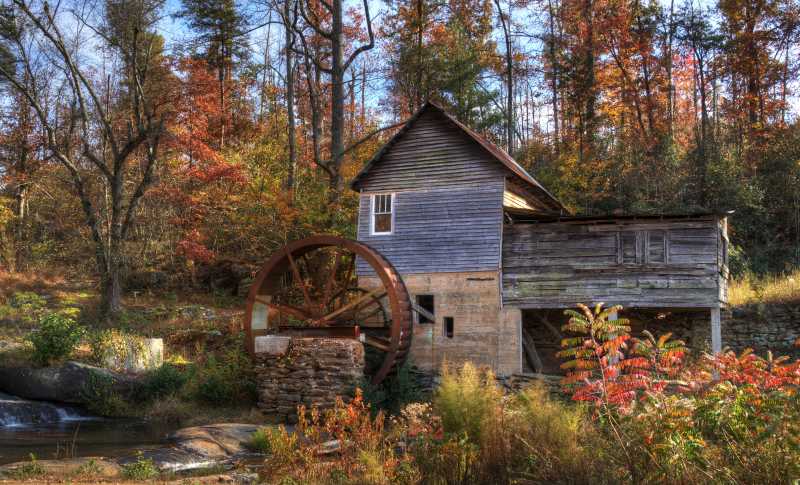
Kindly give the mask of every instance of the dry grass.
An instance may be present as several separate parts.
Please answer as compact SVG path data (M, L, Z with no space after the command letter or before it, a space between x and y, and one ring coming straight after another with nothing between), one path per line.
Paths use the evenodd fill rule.
M745 275L730 282L728 292L728 298L731 306L741 306L760 303L769 304L800 304L800 269L791 273L782 275L773 275L760 277L750 274Z

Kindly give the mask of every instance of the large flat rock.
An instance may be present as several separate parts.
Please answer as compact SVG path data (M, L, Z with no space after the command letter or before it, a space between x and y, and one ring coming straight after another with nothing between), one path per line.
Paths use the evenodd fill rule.
M226 463L237 458L251 454L245 446L259 426L250 424L228 423L182 428L168 437L169 446L143 451L141 458L152 460L155 467L162 471L181 471L208 467ZM140 457L134 455L117 460L122 465L136 461Z

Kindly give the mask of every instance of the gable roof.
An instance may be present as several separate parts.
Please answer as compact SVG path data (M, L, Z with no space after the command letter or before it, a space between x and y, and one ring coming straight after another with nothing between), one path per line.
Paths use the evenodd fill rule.
M406 134L422 114L431 110L440 114L447 120L453 124L475 142L492 158L503 165L511 174L517 183L512 184L527 192L531 192L541 201L556 211L565 211L564 207L559 200L548 191L523 168L505 151L453 117L440 106L428 100L424 105L415 112L401 129L386 143L376 153L350 182L350 187L354 190L359 190L362 180L375 165L380 162L393 145Z

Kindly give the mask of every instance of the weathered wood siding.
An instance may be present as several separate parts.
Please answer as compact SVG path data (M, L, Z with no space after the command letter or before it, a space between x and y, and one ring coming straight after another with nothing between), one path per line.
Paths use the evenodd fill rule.
M506 174L504 167L489 155L474 140L436 111L431 110L422 113L406 133L389 148L379 163L372 167L361 182L362 192L426 189L437 187L452 187L468 184L482 184L488 180L495 181L502 180Z
M498 270L500 266L502 219L503 180L487 181L478 186L465 186L443 189L395 192L395 208L394 231L391 235L370 235L370 194L362 194L360 200L358 239L378 250L392 263L401 274ZM371 271L365 263L359 262L357 269L359 275L371 275Z
M504 304L524 308L550 308L571 307L577 302L619 304L630 307L717 307L725 303L727 270L722 265L720 246L724 231L717 218L684 220L618 220L613 223L598 224L586 222L519 223L505 226L502 262Z

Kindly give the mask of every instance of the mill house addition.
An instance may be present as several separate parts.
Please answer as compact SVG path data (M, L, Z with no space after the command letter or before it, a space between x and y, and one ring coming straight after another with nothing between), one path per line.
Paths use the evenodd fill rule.
M591 217L571 216L561 203L506 153L432 103L426 103L368 163L350 184L360 195L358 239L383 255L403 278L415 308L410 356L420 368L437 369L445 362L471 361L492 367L499 375L527 370L553 371L564 311L578 303L620 304L637 315L648 315L656 322L668 315L693 315L690 343L696 347L709 346L715 351L722 349L720 311L727 304L727 221L724 215L704 214ZM368 287L378 284L368 264L358 261L359 286ZM670 331L668 318L663 331Z

